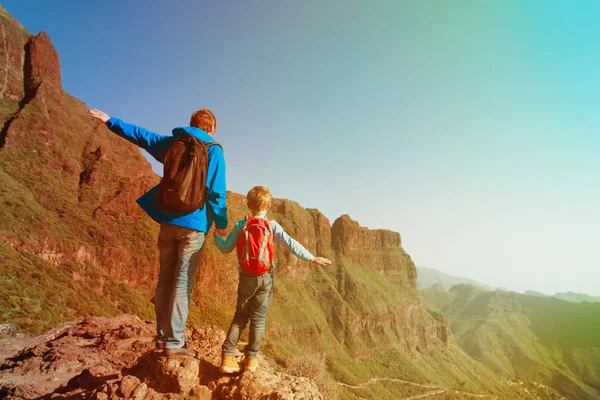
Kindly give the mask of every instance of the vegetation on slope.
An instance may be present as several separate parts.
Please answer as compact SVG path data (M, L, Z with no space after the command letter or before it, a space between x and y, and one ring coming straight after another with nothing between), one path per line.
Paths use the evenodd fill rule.
M497 291L489 292L470 285L456 285L449 292L423 291L423 299L429 307L442 311L447 315L458 343L468 354L500 374L524 380L539 382L552 387L570 399L591 399L600 395L600 320L600 304L568 302L549 297L529 296L511 292Z

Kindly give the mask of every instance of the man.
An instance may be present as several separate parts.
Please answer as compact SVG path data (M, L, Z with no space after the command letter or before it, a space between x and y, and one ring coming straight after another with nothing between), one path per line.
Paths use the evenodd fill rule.
M206 173L206 198L205 206L190 213L184 214L171 212L162 207L159 200L160 184L153 188L136 201L148 215L161 224L158 242L160 257L160 271L155 296L155 309L157 324L156 348L164 348L167 355L196 355L193 351L187 348L184 337L185 327L189 309L190 297L206 236L214 220L216 227L214 235L224 236L228 224L226 202L226 168L222 148L217 145L207 146L209 160ZM214 142L213 138L216 128L216 119L209 109L201 109L192 114L189 127L178 127L173 129L173 136L162 136L137 126L125 123L117 118L112 118L103 112L95 109L90 111L91 115L105 123L111 131L144 149L158 161L164 163L165 155L173 141L188 134L205 143Z

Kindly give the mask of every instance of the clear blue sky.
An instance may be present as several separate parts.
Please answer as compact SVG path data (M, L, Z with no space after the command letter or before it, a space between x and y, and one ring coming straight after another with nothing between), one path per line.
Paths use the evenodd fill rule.
M3 4L31 33L47 30L60 55L64 89L93 107L166 135L174 126L187 124L192 111L208 106L217 115L217 139L226 147L229 189L241 193L258 184L268 185L276 197L284 197L323 211L332 221L345 212L368 228L387 228L401 233L405 249L417 264L519 291L530 289L548 293L573 290L600 296L599 228L600 128L600 1L578 1L385 1L331 0L231 2L181 1L155 1L3 0Z

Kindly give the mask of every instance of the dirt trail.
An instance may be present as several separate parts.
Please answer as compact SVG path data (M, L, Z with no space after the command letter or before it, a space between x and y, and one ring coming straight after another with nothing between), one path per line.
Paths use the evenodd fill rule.
M490 398L493 400L497 400L498 397L494 395L483 395L466 392L455 390L451 390L438 386L434 385L422 384L405 380L392 378L374 377L368 381L358 385L352 385L341 382L337 382L338 385L353 389L363 389L367 386L380 381L385 381L401 383L435 390L401 399L402 400L413 400L433 396L447 392L465 395L480 398Z
M432 396L443 393L447 392L446 391L445 389L440 389L442 390L438 390L425 393L409 397L402 399L403 400L412 400L419 399Z

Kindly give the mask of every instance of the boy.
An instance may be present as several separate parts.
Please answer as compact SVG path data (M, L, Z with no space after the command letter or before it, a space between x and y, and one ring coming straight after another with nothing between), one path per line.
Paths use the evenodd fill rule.
M266 218L266 214L272 203L272 196L268 188L263 186L258 186L251 189L247 195L247 205L253 214L245 219L237 222L229 236L224 240L220 237L215 237L214 242L221 252L229 253L237 246L240 265L238 292L236 311L225 340L222 347L222 360L220 369L221 373L235 373L240 371L240 366L234 357L237 344L242 331L250 319L249 343L245 348L244 370L254 372L258 364L257 357L264 332L266 315L273 290L273 239L285 247L296 256L306 261L323 266L332 264L330 260L320 257L315 257L295 240L290 237L277 222Z

